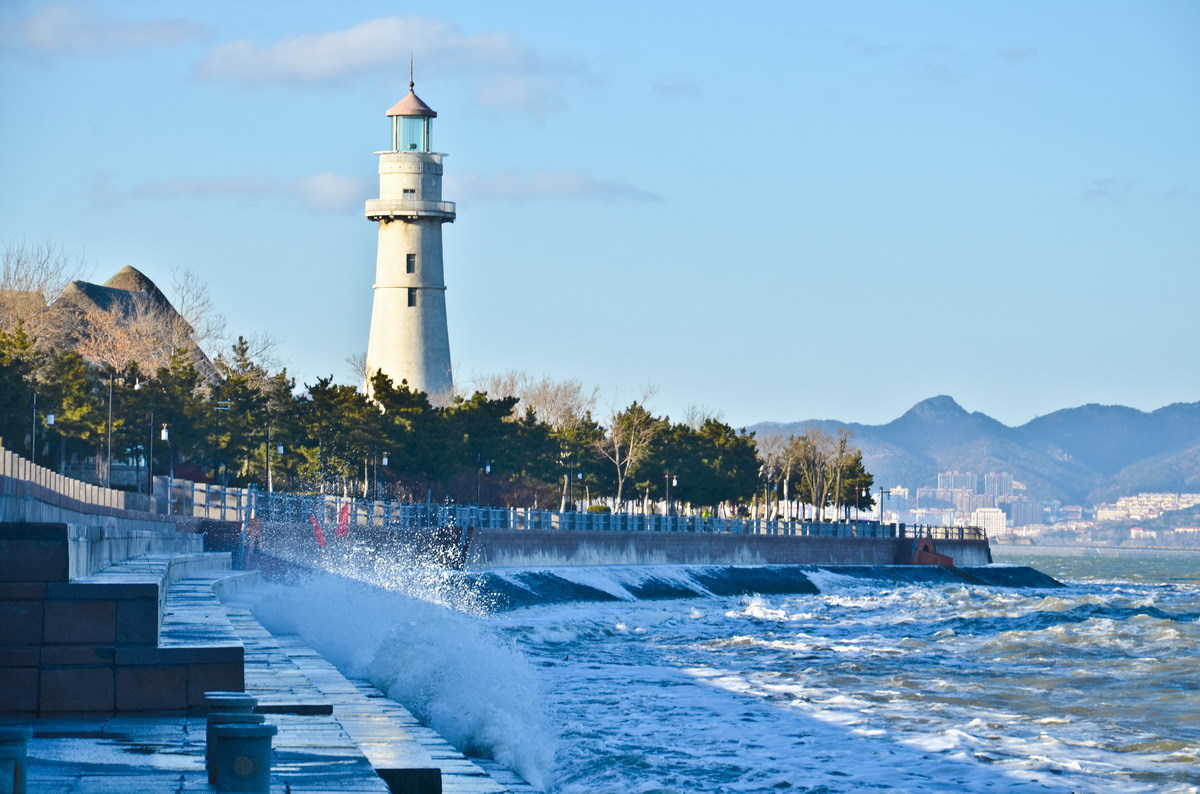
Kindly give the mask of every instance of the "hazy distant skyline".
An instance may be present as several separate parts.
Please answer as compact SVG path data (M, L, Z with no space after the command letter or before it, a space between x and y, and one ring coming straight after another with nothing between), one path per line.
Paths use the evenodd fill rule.
M816 2L730 6L704 3L506 4L467 2L448 5L148 2L43 3L15 1L0 6L0 88L6 108L0 142L0 240L51 241L86 260L96 281L132 264L170 293L172 267L200 272L234 333L268 332L280 340L281 358L302 383L329 374L353 382L345 358L366 349L377 230L361 213L377 189L375 152L388 144L386 110L407 91L409 55L416 61L417 93L437 111L433 148L446 153L446 198L458 202L458 221L444 230L451 348L457 380L513 369L579 380L624 404L655 383L654 411L680 419L690 404L717 409L734 425L818 418L884 424L920 400L941 393L1010 425L1083 402L1120 403L1145 410L1200 398L1200 4L1193 2Z

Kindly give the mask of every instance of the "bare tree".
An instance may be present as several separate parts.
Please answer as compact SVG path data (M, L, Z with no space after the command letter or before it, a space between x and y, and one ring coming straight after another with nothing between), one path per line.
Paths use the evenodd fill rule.
M475 379L475 387L494 397L517 397L519 401L513 412L515 418L524 415L527 410L532 410L539 421L546 423L556 430L568 429L577 426L594 410L599 392L598 386L588 391L579 380L556 381L548 376L535 378L525 371L512 370Z
M659 432L662 423L650 414L645 405L657 390L650 385L643 390L642 400L633 402L627 409L619 411L611 407L607 435L599 440L596 451L615 466L617 484L616 501L620 506L623 496L623 487L630 470L646 457L652 442Z
M188 347L192 345L211 357L224 340L226 322L224 316L216 311L206 284L195 271L176 268L173 272L174 300L172 304L183 322L173 329L178 336L186 339L190 344L178 345L178 347Z
M349 367L354 382L368 386L366 355L366 351L361 351L345 357L344 361Z
M767 482L768 490L772 482L782 482L782 497L785 504L789 501L789 487L795 460L791 452L793 437L775 433L755 437L754 441L759 459L763 462L764 478ZM779 511L776 504L768 518L772 518Z
M802 496L817 509L817 520L823 520L825 507L833 500L836 509L840 510L843 490L843 481L849 465L853 460L857 451L848 444L854 433L846 427L838 428L836 434L831 434L818 427L809 425L801 436L791 439L787 454L794 459L794 465L799 477Z
M724 421L724 415L722 411L698 404L691 404L686 408L684 416L684 424L694 430L698 430L707 422L711 420L716 421Z
M37 346L46 347L57 344L63 329L57 314L47 309L71 282L86 275L83 259L73 259L60 247L48 242L34 244L10 242L5 243L0 258L0 330L11 331L20 323Z

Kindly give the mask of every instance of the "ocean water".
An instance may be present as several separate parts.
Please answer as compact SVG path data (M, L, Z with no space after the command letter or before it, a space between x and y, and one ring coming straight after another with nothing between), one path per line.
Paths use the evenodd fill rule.
M1009 558L1005 562L1029 564L1067 584L1063 587L999 587L937 576L911 581L907 569L806 570L810 592L724 595L712 569L622 568L506 572L489 578L442 576L435 586L369 565L356 578L316 577L300 589L265 588L256 609L268 627L299 632L343 669L366 676L467 752L495 758L543 790L556 792L959 791L1117 792L1200 792L1200 555L1153 558ZM752 585L757 572L769 591L779 576L739 568L738 582ZM1004 581L1007 568L971 569ZM528 592L525 600L489 597L496 592Z

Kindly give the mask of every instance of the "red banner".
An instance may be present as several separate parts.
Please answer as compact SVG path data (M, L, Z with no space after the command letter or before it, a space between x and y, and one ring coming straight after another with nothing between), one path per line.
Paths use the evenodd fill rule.
M326 539L323 531L320 525L314 515L310 515L309 520L313 527L317 543L319 547L324 548L326 545Z
M336 538L343 538L349 533L349 503L343 503L339 511L337 526L335 533Z

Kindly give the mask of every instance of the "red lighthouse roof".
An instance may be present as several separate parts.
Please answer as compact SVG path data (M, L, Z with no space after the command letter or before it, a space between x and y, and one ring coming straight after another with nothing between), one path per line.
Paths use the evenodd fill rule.
M410 90L408 94L387 111L387 116L427 117L432 118L437 117L437 113L422 101L414 92L414 82L409 82Z

